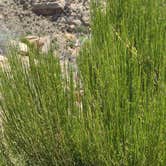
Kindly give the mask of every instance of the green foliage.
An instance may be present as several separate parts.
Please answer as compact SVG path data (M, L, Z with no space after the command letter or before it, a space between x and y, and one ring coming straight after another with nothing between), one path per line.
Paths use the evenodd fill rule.
M19 155L21 154L27 160L26 163L32 165L64 165L64 162L68 161L70 163L68 151L69 151L65 144L64 139L64 134L63 130L67 127L66 122L71 119L67 118L70 101L67 100L68 96L67 89L64 88L63 82L65 82L62 77L60 69L59 62L51 54L47 56L42 55L33 48L29 53L29 67L22 63L21 59L13 49L9 58L10 67L10 71L1 73L1 78L3 78L1 82L2 86L1 87L2 94L4 97L5 102L2 103L2 107L4 116L3 126L4 130L4 138L7 143L9 147L11 147L14 154Z
M29 58L29 66L24 65L16 49L12 49L9 55L9 60L10 68L6 71L0 71L1 82L0 88L3 98L0 102L2 108L3 124L3 136L0 144L1 150L0 156L5 165L11 165L10 160L15 161L15 165L54 166L111 166L145 166L149 165L154 166L165 166L166 160L166 132L165 128L166 124L166 58L165 54L166 50L165 17L163 1L145 0L107 0L106 9L103 9L103 5L92 0L91 7L92 33L90 39L85 41L80 53L78 60L79 74L80 83L75 86L74 78L72 69L68 66L70 73L66 76L61 70L59 62L53 55L51 50L47 56L42 54L34 47L30 45Z
M82 82L84 89L83 109L87 114L88 118L95 127L90 127L94 137L93 144L86 144L91 149L95 148L96 152L90 152L87 156L95 157L90 161L95 164L102 163L98 165L164 165L166 162L166 142L165 138L166 134L165 130L166 122L166 75L166 60L165 51L166 53L165 23L160 21L166 15L160 9L161 2L157 1L146 1L144 2L139 0L131 1L130 0L124 1L118 0L108 1L106 11L98 4L92 2L92 36L89 42L85 44L78 61Z

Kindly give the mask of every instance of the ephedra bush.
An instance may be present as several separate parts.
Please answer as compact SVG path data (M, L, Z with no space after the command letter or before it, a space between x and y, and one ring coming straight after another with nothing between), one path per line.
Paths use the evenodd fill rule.
M25 67L14 49L10 52L9 60L10 68L7 72L1 71L1 91L3 98L1 102L3 121L3 135L1 145L5 153L2 153L3 161L9 161L15 165L51 165L106 166L112 166L127 165L125 166L159 165L164 166L166 162L166 92L166 46L164 1L160 0L156 1L152 0L145 1L137 0L107 0L106 9L103 9L102 3L92 1L91 20L91 38L85 42L81 50L78 58L79 80L80 83L75 86L72 73L72 68L67 78L62 72L58 60L53 56L51 52L46 56L40 54L39 51L32 48L29 52L29 67Z
M95 160L99 165L164 165L166 162L166 132L165 132L166 118L166 44L165 17L163 1L151 1L129 0L125 1L117 0L108 0L105 11L97 2L92 3L92 36L89 42L85 44L78 61L84 90L83 110L87 113L87 117L91 135L88 139L87 148L84 152L85 156L89 158L93 156L91 161L93 164Z

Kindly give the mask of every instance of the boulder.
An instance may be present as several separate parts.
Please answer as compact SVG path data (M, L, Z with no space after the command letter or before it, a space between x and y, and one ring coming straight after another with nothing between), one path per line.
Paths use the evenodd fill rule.
M39 2L33 3L32 7L32 11L38 15L49 16L55 15L63 13L63 12L65 5L65 0L57 0L53 2Z

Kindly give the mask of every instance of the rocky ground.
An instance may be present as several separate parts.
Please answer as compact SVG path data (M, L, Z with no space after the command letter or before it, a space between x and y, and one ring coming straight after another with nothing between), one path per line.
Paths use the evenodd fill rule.
M84 38L88 37L89 29L89 0L0 0L0 54L5 54L6 41L11 38L15 40L21 36L32 35L44 37L42 36L50 36L50 40L56 42L56 48L61 59L66 57L70 60L75 57L80 46Z

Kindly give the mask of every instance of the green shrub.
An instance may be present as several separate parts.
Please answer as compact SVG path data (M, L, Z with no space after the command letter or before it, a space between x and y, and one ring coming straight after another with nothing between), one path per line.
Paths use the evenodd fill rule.
M1 73L1 91L4 98L4 102L2 102L2 106L4 119L3 123L4 133L4 138L8 145L16 156L21 154L26 161L27 164L34 165L64 165L65 162L70 163L70 158L71 154L69 153L70 149L66 145L65 139L68 136L63 132L69 127L67 123L71 120L68 116L70 110L71 116L74 104L68 99L71 95L65 84L65 80L63 80L58 60L51 54L46 56L42 55L35 50L31 50L29 54L29 61L30 65L29 67L25 67L22 62L16 51L12 50L9 57L10 71Z
M166 109L166 60L165 51L166 53L165 23L160 20L165 18L165 14L161 8L162 1L144 1L136 0L134 1L108 0L107 5L106 12L103 11L102 6L92 2L92 37L84 46L80 54L78 61L82 82L84 89L83 109L87 114L88 123L94 123L90 128L92 135L89 139L95 138L91 144L87 144L88 148L93 151L86 152L91 158L91 162L95 165L121 165L164 165L166 162L166 139L165 141Z
M51 50L48 55L43 55L37 50L31 46L29 53L29 68L22 64L21 60L16 49L12 49L9 55L9 59L10 69L5 72L0 72L1 81L0 88L3 98L1 103L3 118L3 141L0 145L3 145L4 151L8 152L12 159L19 165L32 165L49 166L59 165L96 166L108 166L133 165L140 166L145 165L164 166L166 162L166 132L165 128L166 124L166 58L165 54L166 50L165 25L165 15L163 1L145 0L147 1L135 0L107 0L106 10L103 10L102 6L94 1L91 4L91 27L92 31L91 38L85 41L78 58L79 80L75 87L72 71L68 65L69 71L68 77L61 70L59 61L53 56ZM4 158L6 161L11 159Z

